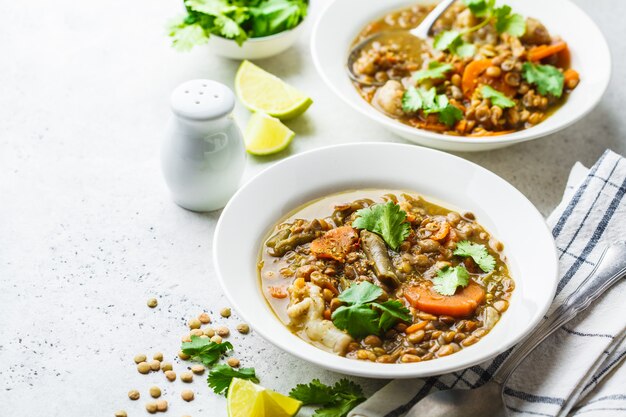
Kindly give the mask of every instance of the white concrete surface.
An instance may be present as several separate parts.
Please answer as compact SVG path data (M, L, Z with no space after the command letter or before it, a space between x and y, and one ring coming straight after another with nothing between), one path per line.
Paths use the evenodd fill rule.
M169 360L177 352L186 319L204 309L215 313L226 304L214 277L211 259L212 232L220 213L196 214L180 209L169 200L158 166L158 147L168 114L168 94L179 82L194 78L211 78L231 85L238 63L210 56L201 48L185 55L172 51L164 34L164 23L179 10L180 1L119 0L80 2L70 0L16 2L0 1L0 266L0 416L50 417L112 416L116 409L126 409L131 416L147 414L143 409L149 385L159 383L171 405L168 415L225 416L224 400L210 393L202 376L193 383L197 399L188 405L179 399L182 383L167 383L161 374L138 375L131 360L136 353L162 351ZM519 188L546 214L558 203L571 165L578 160L589 165L607 148L626 154L624 106L626 94L623 24L626 2L576 0L603 27L614 56L614 76L607 95L595 111L573 127L551 137L499 151L462 155L498 173ZM288 124L298 135L289 151L268 159L249 158L247 177L286 155L334 143L397 139L361 117L333 96L313 70L305 34L296 47L281 55L258 63L311 94L316 102L304 116ZM318 377L329 383L339 377L282 353L253 333L245 338L235 337L233 341L244 364L256 367L264 385L285 392L294 385ZM132 388L140 389L143 399L132 404L125 395ZM153 295L159 298L158 309L147 309L146 300ZM383 382L359 380L370 392ZM238 107L237 118L244 125L249 113ZM313 16L325 1L313 0ZM235 326L236 318L224 322Z

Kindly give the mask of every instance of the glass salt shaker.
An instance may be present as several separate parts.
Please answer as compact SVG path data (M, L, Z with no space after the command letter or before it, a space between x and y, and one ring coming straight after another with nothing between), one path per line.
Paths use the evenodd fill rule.
M204 212L223 208L237 189L244 170L246 156L242 134L235 122L232 113L235 103L235 96L227 86L212 80L197 79L185 82L177 87L171 95L171 107L173 114L168 124L161 152L161 164L164 177L175 203L182 207L193 211Z

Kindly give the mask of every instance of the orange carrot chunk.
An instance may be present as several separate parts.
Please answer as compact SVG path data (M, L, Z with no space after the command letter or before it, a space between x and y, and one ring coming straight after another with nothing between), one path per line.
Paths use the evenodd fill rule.
M270 286L269 288L268 286L268 291L271 297L279 299L283 299L287 297L288 295L284 288L280 287Z
M357 247L359 237L355 230L349 226L342 226L328 231L322 236L311 242L310 250L312 254L318 258L329 259L334 259L344 263L346 255Z
M483 59L481 60L473 61L465 67L462 77L462 82L461 84L463 93L467 96L471 95L471 94L478 85L479 78L486 69L492 65L492 61L489 59Z
M404 292L404 296L413 307L427 313L438 315L448 315L454 317L465 317L473 313L480 304L484 301L485 295L484 289L474 281L470 281L468 285L464 288L460 289L452 296L445 296L438 293L432 288L432 284L425 284L413 286L406 288Z
M534 62L539 61L548 57L554 55L567 49L567 43L562 41L551 45L542 45L531 48L528 52L528 60Z
M564 81L566 86L570 86L573 82L575 86L579 81L580 77L579 73L575 70L571 69L567 69L564 73Z

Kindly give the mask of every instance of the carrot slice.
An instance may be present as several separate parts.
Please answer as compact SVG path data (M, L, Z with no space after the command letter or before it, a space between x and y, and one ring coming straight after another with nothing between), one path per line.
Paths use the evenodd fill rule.
M533 61L534 62L539 61L548 57L556 54L567 49L567 43L562 41L551 45L542 45L531 48L528 52L527 56L529 61Z
M564 73L564 79L565 85L567 85L574 80L577 84L580 80L580 76L578 72L572 69L567 69Z
M419 322L412 325L406 328L405 333L407 334L411 334L423 329L429 322L428 320L424 320L424 321Z
M358 235L352 227L348 226L342 226L328 231L322 236L311 242L310 250L312 254L318 258L333 259L342 262L344 261L347 254L356 248L358 241Z
M271 286L267 288L269 293L273 298L282 299L286 298L288 295L284 288L280 287Z
M486 69L492 65L492 61L489 59L483 59L481 60L473 61L465 67L462 77L462 82L461 84L463 93L467 96L471 95L471 94L478 85L479 78Z
M430 236L430 239L439 241L443 240L447 236L450 231L450 225L448 222L444 221L440 223L440 227L437 231L437 232Z
M438 293L432 288L432 284L425 284L413 286L406 288L404 292L405 297L413 307L427 313L438 315L448 315L454 317L464 317L469 315L475 311L478 306L482 303L485 297L485 291L480 285L471 280L468 285L451 296L445 296Z

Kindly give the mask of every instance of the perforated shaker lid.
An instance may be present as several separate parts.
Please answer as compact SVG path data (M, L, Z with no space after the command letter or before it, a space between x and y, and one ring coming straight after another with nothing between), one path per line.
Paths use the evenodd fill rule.
M187 119L200 121L217 119L225 116L232 112L235 104L235 97L232 91L225 85L215 81L203 79L198 79L185 82L179 85L173 92L171 96L171 107L173 112L177 115Z

